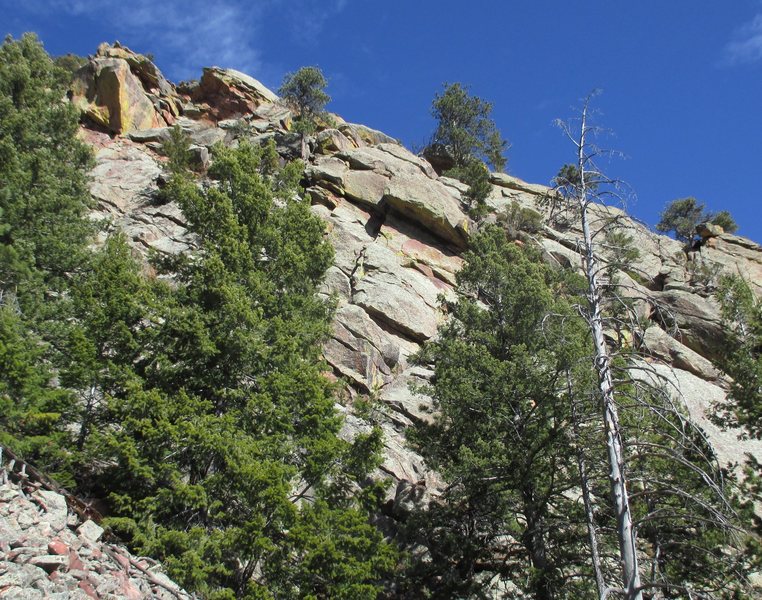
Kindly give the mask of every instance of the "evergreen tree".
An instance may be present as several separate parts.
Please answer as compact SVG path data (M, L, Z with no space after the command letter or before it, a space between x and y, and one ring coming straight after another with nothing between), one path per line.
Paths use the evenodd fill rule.
M86 171L92 162L89 148L77 138L78 113L64 98L70 74L54 65L34 35L26 34L18 41L8 36L0 47L0 360L3 364L0 368L0 438L20 455L65 484L72 483L70 446L71 434L66 425L70 423L76 396L54 385L55 335L68 325L67 294L69 277L87 263L86 245L94 226L85 218L91 202L87 187Z
M327 82L321 70L315 66L301 67L298 71L286 75L279 90L281 97L298 113L297 131L306 134L312 134L316 129L318 119L324 115L324 107L330 101L330 97L325 91Z
M341 421L334 408L331 384L323 377L320 348L330 322L330 307L314 292L333 256L320 223L296 192L302 166L275 167L272 145L262 149L243 144L236 151L218 147L210 174L216 182L202 187L185 174L176 171L165 189L166 199L179 202L200 245L196 252L167 262L175 281L171 287L146 282L130 264L122 242L115 239L93 280L102 283L96 290L85 281L76 288L85 344L69 373L72 381L93 382L99 388L96 410L83 419L85 458L97 467L90 476L91 491L108 495L116 516L109 522L141 551L162 559L175 580L207 597L338 597L375 598L382 586L380 577L392 567L396 555L370 522L351 489L375 465L381 437L374 431L350 444L337 437ZM363 493L371 501L375 487ZM334 558L342 568L328 564Z
M0 208L0 291L17 296L24 314L30 317L39 306L46 292L61 291L65 285L65 275L81 265L92 225L84 218L91 202L87 187L86 171L91 161L90 149L77 138L78 116L76 109L64 99L68 75L65 70L55 66L34 35L26 34L19 41L8 37L0 47Z
M726 209L716 214L706 211L704 203L700 203L693 197L682 198L671 202L660 215L660 220L656 227L657 231L665 233L674 232L676 239L688 243L692 242L696 234L696 226L703 222L710 222L720 226L728 233L734 233L738 227L731 215Z
M491 118L492 104L468 93L468 89L459 83L445 85L444 93L435 95L432 107L432 113L437 122L437 127L430 143L443 145L454 161L456 169L465 167L473 160L485 161L498 171L504 170L506 161L503 155L508 145L502 138L494 122Z
M457 167L447 170L444 175L454 178L470 186L463 197L467 205L469 215L474 218L479 218L485 216L488 211L486 200L492 188L489 178L489 172L485 165L480 161L476 160L472 160L462 167Z
M65 485L73 483L70 454L65 450L71 447L71 435L63 426L67 421L74 399L70 392L52 385L53 373L50 364L45 358L46 346L30 329L17 312L4 304L0 309L0 447L6 446L25 459L33 461L38 468Z
M474 237L458 277L459 300L446 304L451 319L421 354L421 359L433 363L435 370L430 392L436 408L433 423L416 427L415 444L431 466L439 470L449 483L444 496L412 520L410 535L429 549L433 559L412 577L434 597L481 596L496 579L540 599L581 597L589 583L578 572L586 570L584 517L573 490L579 487L571 426L574 393L566 385L568 378L591 382L579 360L585 353L585 326L562 297L573 292L574 284L562 273L552 271L538 261L538 257L509 242L501 228L491 227Z
M718 294L722 309L722 314L728 329L731 333L730 340L733 350L725 353L722 367L733 379L729 401L724 408L724 423L744 428L755 438L762 439L762 303L756 297L748 283L738 276L725 276L721 279Z

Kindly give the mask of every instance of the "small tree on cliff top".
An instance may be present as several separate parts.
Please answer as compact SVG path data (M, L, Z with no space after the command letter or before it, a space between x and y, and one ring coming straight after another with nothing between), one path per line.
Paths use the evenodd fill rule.
M298 113L298 120L295 128L302 133L309 134L314 132L317 126L317 119L323 115L325 106L332 99L325 91L327 82L321 70L315 66L301 67L298 71L286 75L278 92L286 102L290 106Z
M666 206L660 216L660 220L655 227L657 231L665 233L673 232L677 240L689 243L693 240L696 233L696 225L707 221L720 226L728 233L734 233L737 229L737 225L728 211L724 210L715 214L706 210L704 203L698 202L693 196L680 199L676 199Z
M445 85L444 93L435 95L432 105L432 113L438 122L430 147L442 147L452 160L453 166L443 174L457 179L468 185L469 189L464 198L472 217L482 217L486 212L485 201L491 189L489 173L484 163L491 165L495 170L502 171L507 163L504 154L508 144L501 136L494 122L491 118L492 104L469 94L467 89L459 83Z
M468 93L468 89L459 83L445 84L444 92L435 96L432 106L432 114L438 123L431 142L444 146L455 162L455 167L465 167L474 159L484 161L500 172L505 168L506 160L503 155L509 145L501 136L494 122L491 118L492 104Z

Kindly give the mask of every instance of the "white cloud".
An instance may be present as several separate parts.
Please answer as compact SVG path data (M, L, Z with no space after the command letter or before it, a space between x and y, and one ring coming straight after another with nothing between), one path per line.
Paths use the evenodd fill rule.
M155 52L161 65L175 79L199 77L202 66L216 65L233 68L256 75L263 67L262 52L257 43L261 33L259 24L264 10L272 0L261 2L247 2L192 0L158 2L154 0L31 0L24 8L33 11L59 11L105 23L117 33L123 43L139 45L145 51Z
M25 0L20 7L17 0L0 0L0 11L8 5L33 15L65 14L98 24L121 42L139 51L155 53L159 66L173 81L200 77L202 67L212 65L237 69L265 81L279 78L273 63L265 61L266 50L264 36L268 23L284 20L272 18L277 14L286 15L286 35L301 45L310 47L318 45L320 36L332 18L348 6L349 0L45 0Z
M734 35L734 39L727 44L724 50L724 64L733 65L748 63L753 63L762 60L762 13L756 15L752 20L738 29Z
M291 22L290 34L293 39L303 45L311 46L319 43L319 38L331 18L344 10L348 4L348 0L278 0L279 4L285 5Z

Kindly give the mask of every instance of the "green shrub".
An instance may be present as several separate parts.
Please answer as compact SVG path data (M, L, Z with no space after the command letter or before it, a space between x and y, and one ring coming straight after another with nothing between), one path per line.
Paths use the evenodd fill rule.
M468 191L464 194L463 198L468 208L468 214L474 218L479 218L484 216L488 211L486 200L492 188L489 178L489 172L482 162L474 159L470 161L464 166L456 167L445 172L444 175L458 180L469 186Z
M298 132L309 134L314 133L317 127L317 120L325 114L324 108L331 98L325 91L327 82L321 70L314 66L300 68L296 73L290 73L285 76L279 91L280 96L299 115L295 125Z
M512 202L505 210L498 215L498 222L503 224L511 238L517 239L519 232L531 234L536 233L542 229L543 223L543 218L541 214L533 209L521 206L518 202Z

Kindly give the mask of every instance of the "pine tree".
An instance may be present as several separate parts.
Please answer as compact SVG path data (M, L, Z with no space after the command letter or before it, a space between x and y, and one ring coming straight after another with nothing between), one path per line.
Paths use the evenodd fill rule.
M57 334L68 322L67 296L69 277L87 262L86 245L94 226L85 216L91 204L85 172L91 163L90 149L77 138L78 113L64 98L69 74L54 65L35 36L27 33L18 41L8 36L0 47L0 352L2 365L0 369L1 439L20 455L65 484L72 483L69 422L75 401L75 395L54 385Z
M286 102L297 112L298 118L296 130L304 134L311 134L315 132L317 125L317 120L325 114L324 106L330 101L330 97L325 91L327 82L321 70L315 66L302 67L297 71L286 75L278 92Z
M748 283L738 276L726 276L721 279L718 294L722 308L722 314L728 329L731 333L730 341L733 350L726 353L723 362L723 368L733 379L729 402L723 407L724 423L745 428L755 438L762 439L762 303L756 297Z
M84 218L91 202L87 187L86 171L91 163L91 151L77 138L78 116L75 108L64 100L68 75L64 70L55 66L34 35L26 34L19 41L8 37L0 47L0 207L0 288L4 294L17 296L23 311L31 317L46 292L61 291L66 275L81 263L92 224Z
M431 551L432 561L413 576L433 597L481 595L495 578L539 599L578 597L590 582L574 575L585 568L586 533L580 503L574 498L578 475L571 426L573 397L566 385L567 378L591 381L579 362L585 351L585 326L562 297L574 294L576 283L562 272L554 272L538 261L539 257L509 242L501 228L491 227L474 237L458 277L459 300L445 305L451 319L424 349L421 359L434 364L434 376L430 390L436 410L433 423L416 427L415 444L431 466L441 472L449 484L442 498L412 520L411 535Z
M430 144L443 146L452 158L456 168L464 168L473 160L486 161L499 171L505 168L506 160L503 155L508 145L502 138L494 122L491 118L492 104L478 97L469 95L467 88L459 83L446 84L443 93L435 95L432 105L432 113L437 122L437 127Z
M86 483L94 493L107 494L115 515L109 522L139 550L161 559L177 582L208 597L376 597L382 586L381 576L393 566L396 554L370 523L354 487L375 464L381 437L374 431L350 444L337 436L342 421L335 410L331 384L323 375L319 349L330 324L331 307L315 293L332 256L322 225L296 193L301 167L298 162L279 169L273 159L274 147L257 148L244 144L234 150L217 147L210 174L215 184L203 186L176 169L164 191L167 200L178 201L199 244L197 252L165 262L174 279L172 286L153 284L140 277L119 239L113 242L93 279L96 289L86 281L76 287L85 344L69 373L73 381L96 382L98 409L85 415L88 427L83 456L96 466ZM362 496L373 499L373 486ZM342 567L329 564L328 555Z

